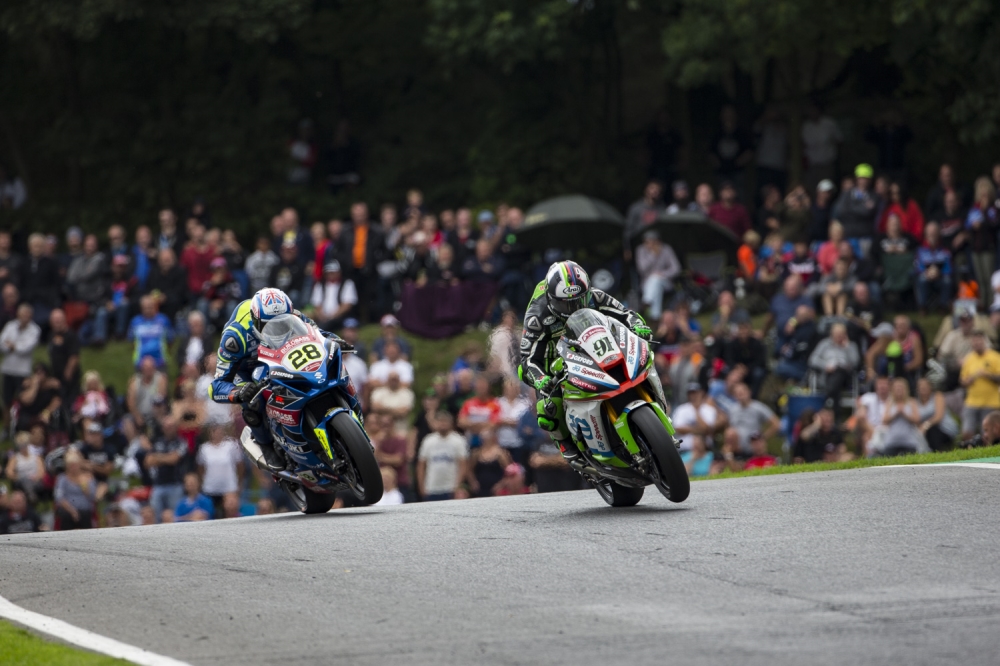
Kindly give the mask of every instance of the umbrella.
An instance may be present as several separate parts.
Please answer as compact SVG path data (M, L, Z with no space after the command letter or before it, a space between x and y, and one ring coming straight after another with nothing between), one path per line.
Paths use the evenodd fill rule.
M652 223L642 227L634 233L630 239L634 248L642 241L643 234L651 230L657 232L663 242L670 245L682 260L691 253L707 253L723 251L733 260L742 241L730 230L700 213L684 212L660 216Z
M624 226L622 215L606 202L582 195L568 195L545 200L531 207L525 216L524 226L517 234L517 240L534 249L544 250L552 248L565 249L585 249L595 252L620 252Z

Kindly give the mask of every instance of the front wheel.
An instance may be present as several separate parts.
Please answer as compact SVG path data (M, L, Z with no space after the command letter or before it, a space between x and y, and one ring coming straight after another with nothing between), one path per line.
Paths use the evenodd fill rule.
M647 405L638 408L629 414L634 429L633 434L638 435L637 439L641 439L652 456L654 465L653 473L655 484L662 494L672 502L682 502L689 496L690 484L686 468L674 443L653 408Z
M362 504L374 504L382 498L383 492L382 476L372 448L359 423L348 412L341 412L333 417L329 423L330 428L336 433L336 438L344 448L349 468L345 476L351 491Z
M306 514L316 514L327 513L332 507L336 499L336 495L332 493L320 493L314 492L299 484L282 481L281 486L298 510Z
M636 505L641 499L644 493L644 488L640 487L636 488L621 485L615 482L606 479L602 479L595 484L595 488L608 505L615 507L627 507Z

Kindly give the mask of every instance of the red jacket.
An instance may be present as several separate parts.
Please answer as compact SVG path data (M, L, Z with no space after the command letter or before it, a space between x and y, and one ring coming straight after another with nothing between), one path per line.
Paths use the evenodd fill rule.
M910 199L905 208L898 203L891 203L884 210L878 221L877 231L880 236L885 234L888 217L892 214L896 214L900 219L903 233L908 234L917 239L918 243L923 243L925 219L921 210L914 200Z
M732 231L741 240L744 233L751 229L751 220L746 208L741 203L734 203L728 209L720 202L712 205L709 211L709 217L716 222Z

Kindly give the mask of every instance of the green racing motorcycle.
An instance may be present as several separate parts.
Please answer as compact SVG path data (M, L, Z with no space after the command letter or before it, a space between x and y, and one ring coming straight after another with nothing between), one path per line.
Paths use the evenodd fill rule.
M645 486L652 484L671 502L682 502L689 496L690 482L679 454L673 426L665 411L666 404L661 385L654 369L649 344L622 324L592 309L582 309L572 314L566 322L565 333L555 345L559 358L554 361L555 385L561 387L567 428L581 455L569 464L595 486L602 498L613 507L634 506L643 497Z

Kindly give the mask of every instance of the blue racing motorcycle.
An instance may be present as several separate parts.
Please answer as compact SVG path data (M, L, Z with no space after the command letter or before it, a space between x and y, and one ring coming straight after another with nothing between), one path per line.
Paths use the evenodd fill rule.
M290 313L272 319L263 327L253 379L260 387L252 402L255 408L263 401L276 453L287 461L285 469L276 473L265 466L260 448L252 437L248 426L241 435L241 444L250 459L259 467L271 473L299 510L307 514L328 512L334 503L338 491L348 490L363 504L374 504L383 494L382 478L371 443L363 427L363 418L356 390L342 362L342 354L347 353L337 341L326 338L316 329Z

